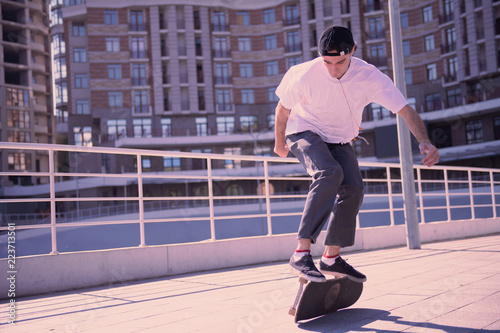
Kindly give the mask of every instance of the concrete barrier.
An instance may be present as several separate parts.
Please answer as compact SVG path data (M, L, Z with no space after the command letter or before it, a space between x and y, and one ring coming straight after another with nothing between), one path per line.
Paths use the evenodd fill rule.
M0 259L0 269L8 277L14 275L14 280L0 279L0 299L12 298L9 294L14 282L16 298L47 293L147 279L225 268L232 268L240 266L288 260L296 245L296 234L253 237L215 241L169 245L126 248L107 250L29 256L16 258L16 273L9 275L8 259ZM466 220L420 224L421 242L429 242L500 233L500 218L485 219ZM342 250L346 252L401 246L406 245L406 229L404 225L357 229L355 245ZM311 252L315 256L321 256L323 249L324 232Z

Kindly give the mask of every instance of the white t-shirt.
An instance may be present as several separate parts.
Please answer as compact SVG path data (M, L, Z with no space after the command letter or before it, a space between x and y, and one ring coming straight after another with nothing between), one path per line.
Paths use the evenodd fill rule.
M399 112L408 103L389 77L381 72L374 66L356 57L351 57L351 62L347 71L340 80L330 76L321 56L310 61L291 67L284 76L276 91L282 106L291 110L286 129L286 135L310 130L319 135L325 142L334 143L346 143L358 136L364 107L373 102L381 105L395 113Z

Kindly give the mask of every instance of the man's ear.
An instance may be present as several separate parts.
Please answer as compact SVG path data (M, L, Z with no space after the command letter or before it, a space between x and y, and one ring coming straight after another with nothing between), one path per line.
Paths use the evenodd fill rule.
M357 49L357 44L355 44L352 50L351 54L355 54L354 53Z

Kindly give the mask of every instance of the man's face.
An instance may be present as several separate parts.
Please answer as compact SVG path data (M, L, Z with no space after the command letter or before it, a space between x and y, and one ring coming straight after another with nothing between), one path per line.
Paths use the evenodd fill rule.
M341 56L322 56L325 65L330 75L335 78L339 79L347 72L351 60L352 52L348 54Z

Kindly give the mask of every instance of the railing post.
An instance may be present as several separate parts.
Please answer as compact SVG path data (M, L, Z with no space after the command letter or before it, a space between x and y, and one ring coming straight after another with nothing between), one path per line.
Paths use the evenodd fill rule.
M58 254L57 247L57 241L56 218L56 208L55 197L56 199L55 190L55 176L54 149L50 147L48 151L49 153L49 180L50 202L51 228L51 245L52 247L51 254Z
M423 198L422 179L421 178L421 169L419 168L416 169L417 173L417 181L419 194L419 198L420 212L421 222L424 223L426 222L425 219L424 205Z
M467 171L468 175L469 194L470 199L471 215L471 219L474 220L475 218L474 198L473 192L472 179L472 175L471 170L469 170Z
M207 176L208 186L209 204L209 208L210 228L211 240L214 241L216 240L215 233L215 224L214 203L213 187L212 168L212 159L209 157L207 157Z
M390 171L390 167L388 166L386 166L387 181L388 191L389 208L390 218L390 225L393 226L395 225L394 212L393 202L392 191L392 185Z
M270 197L269 174L268 161L264 161L264 165L265 187L266 192L265 196L266 200L266 210L267 224L268 236L270 236L273 234L272 229L271 208Z
M490 180L490 184L492 200L493 216L495 218L497 218L496 208L496 204L495 187L493 171L491 171L489 172Z
M140 238L140 247L146 247L145 236L144 208L143 185L142 162L142 154L138 153L136 158L137 160L137 168L138 186L139 216Z
M448 178L447 169L443 169L444 175L445 192L445 196L447 213L447 217L448 217L447 221L451 221L451 212L449 195L449 191Z

